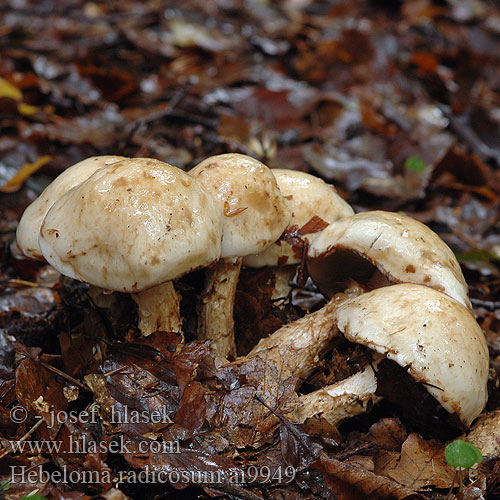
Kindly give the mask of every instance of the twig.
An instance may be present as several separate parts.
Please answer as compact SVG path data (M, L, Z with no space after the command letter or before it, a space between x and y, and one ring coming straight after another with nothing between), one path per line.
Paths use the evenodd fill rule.
M38 283L35 283L28 281L20 279L10 279L7 281L7 285L16 286L24 286L29 287L36 288L40 286Z
M483 307L491 311L496 311L494 310L500 309L500 302L483 300L481 299L471 298L470 300L473 305L479 307Z
M450 123L450 127L456 132L459 137L471 147L471 149L484 159L494 159L500 166L500 152L496 149L491 147L484 143L476 133L465 121L463 117L456 116L451 110L449 106L442 104L438 106L446 117L447 117Z
M112 376L116 374L121 372L122 371L127 368L126 366L122 366L118 368L109 372L103 373L103 376L108 377L108 376Z
M56 368L42 361L40 361L41 365L45 368L68 380L82 389L89 392L92 392L89 388L77 380L67 374Z
M18 441L19 443L24 441L34 433L34 432L44 421L41 417L40 419L23 437ZM12 451L12 447L11 449L7 449L3 451L1 455L0 453L0 459L4 458L4 457Z
M294 425L290 423L287 419L275 411L256 394L255 393L254 398L266 408L286 426L289 430L296 438L303 447L305 449L310 453L311 457L315 458L316 454L314 450L310 447L309 443L305 440L303 435L298 431Z

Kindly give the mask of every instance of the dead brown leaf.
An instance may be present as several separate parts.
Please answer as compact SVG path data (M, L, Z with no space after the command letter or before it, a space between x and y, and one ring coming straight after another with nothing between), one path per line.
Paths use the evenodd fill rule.
M336 493L340 485L342 487L339 498L348 500L361 498L384 499L395 499L399 500L408 499L415 500L424 498L412 490L389 478L374 473L367 470L355 463L342 462L330 457L323 453L318 460L312 466L322 471L327 483L332 490Z
M388 477L405 487L409 488L416 491L422 490L429 486L435 486L439 488L450 488L455 474L455 470L447 465L444 455L444 445L440 442L435 440L425 441L416 433L410 435L402 445L401 454L400 458L396 460L393 454L392 459L382 464L382 461L387 455L382 452L378 455L376 471L377 473Z
M399 451L407 436L406 430L398 418L384 418L370 427L370 436L373 442L382 448L389 451Z
M484 456L500 456L500 410L495 411L483 414L474 424L471 430L465 439L479 448Z

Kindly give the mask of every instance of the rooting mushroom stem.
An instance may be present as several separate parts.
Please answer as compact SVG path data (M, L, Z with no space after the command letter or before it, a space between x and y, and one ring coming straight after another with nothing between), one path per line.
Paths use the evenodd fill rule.
M137 303L139 318L138 326L144 336L149 335L157 331L174 332L182 333L182 318L180 312L180 303L181 297L176 290L172 282L167 282L132 295L133 300Z
M208 158L193 168L190 173L212 196L219 209L222 223L221 258L208 273L203 302L201 306L198 334L199 338L213 340L212 349L222 357L236 356L233 322L234 295L241 267L242 257L260 252L275 242L283 232L291 217L291 212L271 170L263 164L252 158L241 154L226 154Z
M199 322L198 335L201 340L213 339L212 347L216 352L234 354L236 350L234 335L234 322L233 318L234 300L242 261L241 257L232 259L221 259L207 269L205 285L205 289L199 314Z
M334 313L337 307L349 297L344 294L337 294L321 309L282 327L268 337L262 339L252 350L247 357L264 356L275 365L302 379L307 377L314 369L322 352L339 332L335 324Z

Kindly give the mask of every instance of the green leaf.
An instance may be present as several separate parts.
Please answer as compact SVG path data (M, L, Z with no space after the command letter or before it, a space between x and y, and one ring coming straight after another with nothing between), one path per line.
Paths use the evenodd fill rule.
M417 173L421 173L425 171L427 167L426 163L424 161L420 156L416 155L411 155L411 156L407 158L404 165L406 169L410 170Z
M7 480L4 480L0 481L0 490L6 491L10 489L11 485L9 481Z
M477 463L481 463L483 458L479 449L472 444L461 440L456 440L448 444L445 450L445 456L448 464L455 468L459 467L467 469Z
M500 260L498 255L494 252L485 250L478 249L474 249L469 251L457 254L456 257L459 262L492 262Z

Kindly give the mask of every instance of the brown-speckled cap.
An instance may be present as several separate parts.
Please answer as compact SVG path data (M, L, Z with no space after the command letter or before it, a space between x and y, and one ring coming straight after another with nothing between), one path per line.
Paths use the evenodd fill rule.
M260 252L278 239L286 228L291 218L291 213L287 203L282 195L272 172L267 166L248 156L240 154L225 154L207 158L189 172L196 179L213 195L219 209L223 222L222 258L241 257Z
M401 214L382 211L369 211L351 216L335 222L321 232L315 241L310 246L308 254L309 259L308 266L312 278L323 291L327 289L330 275L343 266L341 259L336 257L336 252L346 250L354 253L373 264L391 283L412 283L425 285L448 294L470 309L471 305L468 296L468 288L460 267L453 252L438 235L425 225L410 217Z
M219 214L211 197L196 180L178 168L153 159L137 158L122 161L101 169L55 202L43 221L40 237L40 247L46 260L64 274L106 289L127 292L136 292L173 279L190 271L207 265L220 257L221 225Z
M423 383L430 394L450 413L456 413L464 424L468 426L480 414L486 403L489 356L484 334L469 310L445 294L424 286L411 284L400 284L377 289L347 301L340 305L333 315L339 329L349 341L364 345L394 361L407 370L414 380Z
M325 226L340 219L355 214L350 205L341 198L333 186L326 183L321 179L312 175L298 171L283 169L274 169L272 170L282 194L285 198L292 212L292 216L287 229L297 233L298 237L311 243ZM300 262L302 257L286 239L281 238L259 254L246 257L243 262L243 266L257 267L296 264Z
M40 195L35 201L28 206L22 216L17 229L16 240L18 247L25 256L39 260L44 260L38 243L38 239L42 222L46 214L55 201L72 188L85 180L93 174L98 169L125 159L124 157L118 156L100 156L88 158L68 168L57 177L52 182Z

